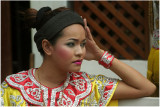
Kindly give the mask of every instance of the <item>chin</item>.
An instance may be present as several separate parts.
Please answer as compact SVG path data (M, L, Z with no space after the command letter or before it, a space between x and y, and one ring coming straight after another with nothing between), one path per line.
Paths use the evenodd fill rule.
M72 72L79 72L81 67L77 68L75 68L68 71Z

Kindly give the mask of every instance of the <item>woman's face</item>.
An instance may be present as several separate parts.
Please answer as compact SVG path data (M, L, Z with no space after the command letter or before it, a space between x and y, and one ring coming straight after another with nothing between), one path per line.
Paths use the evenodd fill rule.
M59 38L54 46L53 45L54 50L52 56L54 62L56 62L56 67L58 67L62 70L64 71L64 70L68 72L75 72L79 71L81 66L82 60L83 60L86 53L85 45L86 43L85 31L83 27L79 24L74 24L65 28L62 32L63 32L63 36Z

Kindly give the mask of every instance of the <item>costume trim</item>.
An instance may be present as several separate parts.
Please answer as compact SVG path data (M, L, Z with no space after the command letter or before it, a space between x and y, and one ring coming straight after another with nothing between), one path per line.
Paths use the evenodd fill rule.
M88 76L93 84L92 89L92 91L90 95L83 100L82 99L81 105L86 106L104 106L108 105L115 91L118 84L118 81L120 80L117 79L106 77L102 75L98 75L88 74Z
M107 106L112 98L117 87L119 82L119 79L116 84L115 83L112 89L112 94L108 94L111 96L108 96L108 100L106 106ZM104 105L105 107L105 104Z
M43 100L44 99L44 101L45 105L50 106L60 106L58 105L67 106L78 106L79 102L90 94L91 90L91 82L86 73L80 72L70 72L67 74L67 78L65 83L61 86L56 88L52 88L50 91L49 88L41 85L41 88L44 94L43 97L44 97L43 99L40 91L40 83L36 81L35 77L34 79L35 70L37 69L29 69L31 70L27 71L20 72L16 74L11 75L6 78L6 82L11 86L19 90L21 93L24 99L27 101L28 105L32 104L35 105L43 105ZM60 99L61 97L64 103L60 104L60 101L57 99ZM48 102L47 98L49 98L50 96L50 100ZM63 91L63 95L62 97L62 93Z
M20 80L20 82L22 82L21 79L22 81L21 77L22 79L22 74L20 73L25 73L29 71L24 72L25 71L21 72L17 73L19 74L13 74L6 77L6 82L11 86L19 90L26 101L27 101L32 104L39 105L41 105L42 107L43 103L32 99L29 97L24 88L24 86L17 83L15 83L18 82L17 80L15 80L16 82L15 82L11 80L13 79L10 78L14 77L12 78L16 77L20 77L19 81ZM28 78L28 75L24 75L27 76ZM26 76L25 79L27 79ZM32 70L28 70L30 71Z
M73 105L74 106L78 105L80 101L80 98L82 101L83 96L88 95L91 93L91 89L92 87L89 79L86 79L87 81L88 86L87 84L87 90L83 93L77 96L76 95L75 102ZM85 78L89 78L86 76L86 73L84 73L81 75Z

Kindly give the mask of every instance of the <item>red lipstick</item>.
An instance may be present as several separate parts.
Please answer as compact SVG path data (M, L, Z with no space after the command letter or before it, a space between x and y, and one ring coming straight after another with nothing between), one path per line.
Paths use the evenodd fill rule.
M73 62L77 65L81 65L82 64L82 60L77 60Z

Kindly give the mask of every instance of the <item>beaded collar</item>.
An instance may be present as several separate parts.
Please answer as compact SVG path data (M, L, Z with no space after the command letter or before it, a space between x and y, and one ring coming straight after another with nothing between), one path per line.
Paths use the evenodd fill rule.
M90 94L92 89L91 82L86 73L82 72L70 72L67 74L67 78L64 84L63 84L58 87L54 88L50 88L43 86L41 86L42 92L43 90L44 95L41 95L43 93L40 93L40 83L35 80L34 74L36 69L31 69L27 71L23 71L16 74L14 74L7 76L5 81L11 86L19 90L21 93L23 97L27 102L30 106L30 104L35 105L43 105L43 100L46 106L57 106L61 105L66 106L78 106L79 102ZM60 99L62 99L62 104L59 103L61 103ZM63 91L63 95L62 97L62 93ZM41 97L43 96L43 98Z

